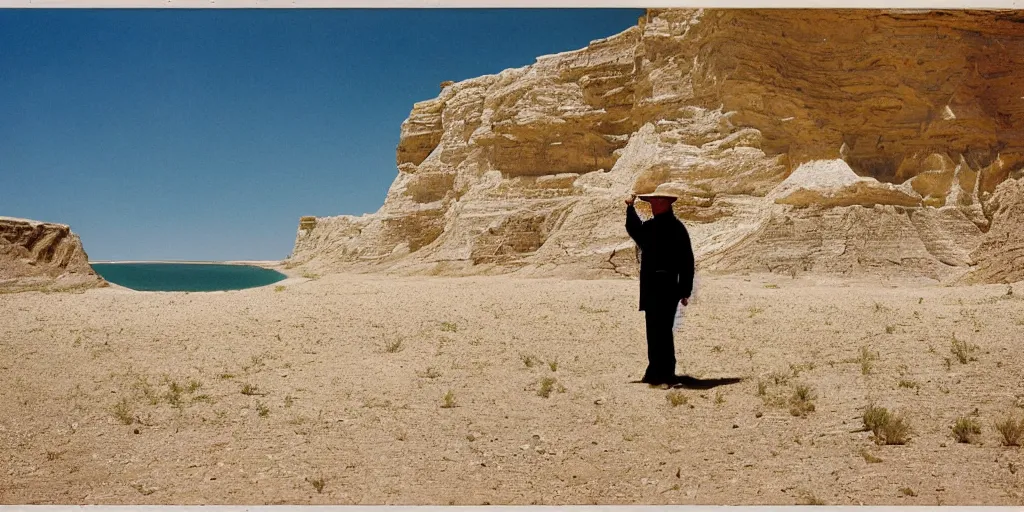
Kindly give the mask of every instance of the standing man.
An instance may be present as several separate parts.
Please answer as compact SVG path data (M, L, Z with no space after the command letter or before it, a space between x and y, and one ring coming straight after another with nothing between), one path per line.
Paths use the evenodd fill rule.
M673 213L672 205L679 197L659 186L654 193L638 196L652 206L653 218L642 222L634 208L635 194L626 200L627 208L626 231L636 243L640 262L640 291L639 310L645 312L649 363L642 382L654 385L677 383L678 379L675 373L676 362L673 335L673 322L678 307L687 306L692 291L695 269L695 260L688 231L683 224Z

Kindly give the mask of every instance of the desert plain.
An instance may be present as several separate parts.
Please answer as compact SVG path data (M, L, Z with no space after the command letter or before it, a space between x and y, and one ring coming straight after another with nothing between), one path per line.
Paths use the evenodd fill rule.
M0 424L0 502L55 504L775 504L1018 505L1024 503L1024 451L1006 445L994 425L1008 417L1024 418L1024 363L1018 351L1024 328L1024 287L1017 285L941 286L921 280L876 281L804 275L703 275L676 339L679 372L703 379L738 377L743 381L710 389L664 389L636 383L646 362L642 313L636 311L636 279L574 280L495 277L407 277L342 274L294 276L274 286L239 291L202 293L135 292L114 286L75 293L0 293L0 373L4 398ZM864 411L873 404L902 417L910 429L902 444L886 444L864 428ZM970 443L957 442L952 427L963 416L981 428Z
M0 503L201 504L642 504L1023 505L1024 496L1024 284L1024 102L1024 20L1017 11L648 9L632 26L579 49L535 58L535 63L474 78L441 82L437 97L415 103L398 131L395 178L374 214L300 217L291 254L277 265L291 277L275 285L228 293L143 293L108 285L90 268L82 241L65 225L0 217ZM675 340L680 373L699 379L742 379L709 389L664 389L636 383L646 366L643 314L637 311L637 251L624 229L623 198L667 186L679 196L674 212L690 229L700 285Z

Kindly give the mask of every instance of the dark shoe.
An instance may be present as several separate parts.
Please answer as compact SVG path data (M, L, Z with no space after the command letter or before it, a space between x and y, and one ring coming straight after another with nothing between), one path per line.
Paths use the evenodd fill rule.
M640 381L653 386L668 385L673 385L677 383L678 379L674 376L656 376L654 377L646 376Z

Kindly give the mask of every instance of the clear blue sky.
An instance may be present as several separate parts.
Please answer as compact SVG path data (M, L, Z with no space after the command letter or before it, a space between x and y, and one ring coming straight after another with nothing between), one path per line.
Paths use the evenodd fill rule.
M397 172L394 158L401 124L414 103L437 96L440 81L464 79L533 63L536 56L580 48L634 25L643 10L336 10L0 10L0 214L68 224L81 236L91 259L186 260L281 259L290 254L299 217L376 212Z

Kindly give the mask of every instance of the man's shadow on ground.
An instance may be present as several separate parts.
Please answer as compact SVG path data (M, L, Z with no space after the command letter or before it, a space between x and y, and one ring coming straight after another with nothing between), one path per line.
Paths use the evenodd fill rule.
M677 388L699 390L708 390L719 386L735 384L741 382L743 378L722 378L702 379L684 375L677 375L673 381L661 385L673 388ZM643 383L641 380L637 380L630 383Z

